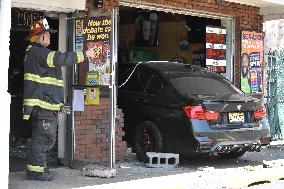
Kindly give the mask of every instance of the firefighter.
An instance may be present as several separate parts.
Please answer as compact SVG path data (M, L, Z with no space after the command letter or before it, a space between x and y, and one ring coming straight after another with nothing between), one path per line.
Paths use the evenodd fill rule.
M88 58L94 58L94 49L90 49L84 52L67 52L63 53L59 51L53 51L47 48L50 43L50 34L57 31L50 29L46 19L42 19L30 25L29 34L26 38L30 43L26 50L24 62L24 85L23 108L23 119L28 120L32 128L32 140L26 170L28 180L32 180L49 181L54 179L54 177L46 166L46 152L54 146L56 138L57 126L58 121L57 120L59 112L64 105L63 81L61 67L64 66L71 66L77 63L81 63Z

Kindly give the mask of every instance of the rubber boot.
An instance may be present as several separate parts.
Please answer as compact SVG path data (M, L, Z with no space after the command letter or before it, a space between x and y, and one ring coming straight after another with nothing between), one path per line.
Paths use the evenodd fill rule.
M49 173L44 173L46 172L41 173L35 172L27 172L27 180L33 180L46 181L50 181L55 179L54 176Z

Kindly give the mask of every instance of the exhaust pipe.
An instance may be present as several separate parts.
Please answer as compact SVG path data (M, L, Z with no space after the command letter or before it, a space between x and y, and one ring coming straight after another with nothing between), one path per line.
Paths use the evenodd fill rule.
M254 145L253 144L250 148L250 151L254 151L256 146Z
M227 149L227 147L223 147L222 149L222 153L225 153Z
M217 152L221 152L222 148L221 146L218 146L215 151Z
M256 151L259 152L261 151L261 145L259 145L256 147Z
M225 152L228 153L231 151L231 147L226 147L226 148Z

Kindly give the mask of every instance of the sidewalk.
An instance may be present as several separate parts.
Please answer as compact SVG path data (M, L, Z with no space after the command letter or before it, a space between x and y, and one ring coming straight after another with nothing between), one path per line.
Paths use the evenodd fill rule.
M284 145L283 141L278 141L265 148L259 153L255 152L249 153L243 157L235 160L209 159L198 158L190 161L181 163L177 168L148 168L142 163L136 161L134 156L130 158L126 161L115 164L116 174L115 178L106 178L90 177L82 175L82 171L63 167L50 169L55 176L56 180L50 182L30 181L25 179L25 172L11 172L9 175L9 189L75 189L79 188L84 189L99 189L103 188L110 189L135 189L139 188L156 189L199 189L208 188L212 189L229 188L243 188L254 182L259 182L264 181L275 182L284 177ZM264 161L274 165L270 168L263 168L263 164ZM281 181L281 188L284 188L284 182Z
M148 168L141 164L121 164L116 166L116 170L117 174L114 178L106 178L90 177L82 175L82 171L68 168L59 168L51 169L52 174L57 178L53 181L49 182L31 181L25 179L25 172L17 172L9 174L9 188L12 189L58 189L56 188L65 189L78 188L82 187L106 184L122 182L129 181L131 188L136 188L131 184L136 182L135 180L148 178L155 177L159 177L169 175L176 175L181 174L192 171L189 168L181 169L180 168L164 169L159 168L159 169Z
M56 180L49 182L31 181L25 180L25 173L23 172L11 173L9 179L9 188L14 189L60 189L106 189L125 189L146 188L153 189L151 188L160 189L187 189L208 188L212 189L231 188L231 189L238 188L243 188L248 186L253 183L265 181L270 182L275 182L284 177L284 167L264 168L261 166L257 166L252 169L246 167L219 169L211 169L197 170L184 173L171 174L166 176L159 176L165 174L170 170L160 169L159 168L160 174L150 177L150 174L145 174L146 178L140 178L144 176L138 174L134 176L130 170L117 169L118 175L114 178L100 178L83 176L80 171L67 168L58 168L53 170ZM284 189L284 180L282 186Z

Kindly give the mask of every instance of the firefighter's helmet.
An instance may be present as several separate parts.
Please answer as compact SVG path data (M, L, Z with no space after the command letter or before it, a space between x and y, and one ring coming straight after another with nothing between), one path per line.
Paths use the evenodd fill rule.
M31 37L44 32L47 31L52 32L50 33L54 33L57 31L55 30L50 28L48 23L46 19L45 18L40 20L39 20L35 22L31 25L30 26L29 30L29 34L26 38L26 40L29 40Z

